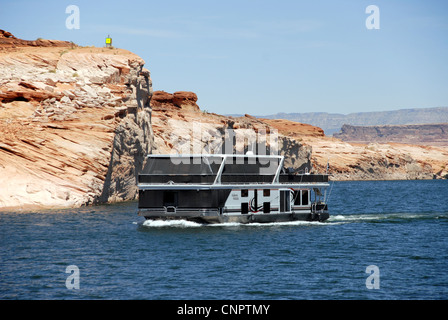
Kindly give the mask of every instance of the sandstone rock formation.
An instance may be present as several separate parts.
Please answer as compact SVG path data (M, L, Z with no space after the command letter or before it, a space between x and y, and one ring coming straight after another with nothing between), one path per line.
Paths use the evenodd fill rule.
M448 147L425 146L394 143L349 143L333 137L327 137L319 130L312 126L300 124L286 120L272 120L264 119L264 121L286 134L300 140L303 144L312 147L311 162L315 171L325 172L329 163L329 172L332 180L396 180L448 178Z
M171 93L160 91L153 92L150 72L144 68L144 61L133 53L119 49L78 47L68 42L29 42L18 39L6 32L0 33L0 210L31 207L76 207L84 205L133 199L137 197L136 176L145 164L145 156L149 153L245 153L250 150L256 153L278 153L285 156L285 165L298 172L310 171L326 172L328 163L332 180L419 179L448 178L448 146L429 146L393 143L350 143L328 136L318 127L286 120L258 119L249 115L238 117L224 116L199 110L197 94L183 91Z
M257 139L257 132L277 132L277 141L279 153L285 156L285 165L293 169L297 172L303 172L307 169L316 172L327 172L327 164L329 164L328 172L333 180L396 180L445 178L448 174L448 147L425 146L391 143L348 143L336 138L326 136L321 128L287 120L278 119L274 120L257 118L247 115L243 117L230 117L189 109L181 103L176 105L166 99L170 94L156 91L151 102L153 110L152 121L155 137L155 153L188 152L196 153L222 150L222 137L227 129L238 131L247 138L245 146L241 138L233 152L244 153L252 148L246 144ZM268 135L264 140L269 147L270 139Z
M5 46L0 43L0 104L0 210L15 207L75 207L88 204L132 199L136 197L136 173L143 165L144 158L152 146L151 111L149 103L152 93L152 86L149 71L143 68L144 62L141 58L125 50L98 48L79 48L69 43L44 46L28 45L22 41L21 45ZM9 37L2 40L10 40L15 38Z
M307 123L322 128L328 137L340 131L342 126L346 124L357 126L400 125L419 124L448 123L448 107L433 107L431 108L421 108L403 109L387 111L371 112L361 112L346 114L319 112L291 113L279 113L271 115L256 116L271 119L283 119L303 123Z
M345 125L341 127L341 132L333 135L335 137L347 142L370 143L374 142L381 143L387 143L392 142L421 145L448 146L448 123L442 123L438 124L391 125L381 126L359 126Z
M172 94L162 91L157 91L153 93L152 106L161 109L168 109L173 107L182 108L183 111L187 110L192 111L200 111L199 107L196 103L198 99L196 93L183 91L175 92Z
M159 154L182 153L232 153L243 154L249 151L261 154L268 154L272 153L285 155L285 166L303 172L311 167L311 148L302 144L297 140L278 132L271 126L265 122L248 115L241 117L230 117L201 111L196 103L197 98L194 93L185 92L170 94L165 92L155 91L151 101L152 111L152 125L154 132L155 145L153 152ZM170 99L179 95L183 99L176 100Z
M12 48L23 47L69 47L73 48L77 46L74 43L66 41L41 39L34 40L25 40L16 38L12 33L0 29L0 51L6 51Z

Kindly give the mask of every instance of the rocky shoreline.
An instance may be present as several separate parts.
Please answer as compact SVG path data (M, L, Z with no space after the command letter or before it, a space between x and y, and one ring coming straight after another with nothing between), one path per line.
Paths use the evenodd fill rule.
M279 154L285 155L286 166L297 172L311 171L326 172L328 163L331 180L371 180L448 178L448 147L389 143L351 143L325 136L321 128L286 120L258 119L248 115L241 117L231 117L201 111L196 93L182 91L171 93L160 91L153 92L150 72L145 68L143 59L126 50L111 48L79 47L70 42L47 40L32 41L20 40L5 32L0 32L0 181L2 188L0 195L0 211L28 208L61 208L137 199L136 177L144 165L147 153L170 153L179 148L185 151L219 150L225 131L238 132L243 139L236 141L233 151L244 152L250 149L250 140L261 141L270 149L275 141Z

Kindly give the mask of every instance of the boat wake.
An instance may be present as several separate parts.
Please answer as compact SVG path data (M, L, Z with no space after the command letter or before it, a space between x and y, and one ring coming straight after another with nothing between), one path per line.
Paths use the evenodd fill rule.
M145 220L141 225L148 228L220 228L224 227L235 228L251 228L270 227L293 226L313 226L320 227L332 225L338 225L350 223L387 223L408 222L420 220L430 220L435 219L439 221L448 221L448 213L436 213L432 214L424 213L419 214L413 213L377 213L375 214L341 214L330 216L330 218L324 222L310 221L296 221L280 222L258 223L250 223L246 224L242 223L234 222L211 224L205 224L184 220Z
M203 224L195 222L183 220L145 220L142 224L142 226L152 228L192 228L205 227L209 228L230 227L242 227L246 228L261 227L291 226L321 226L328 225L328 222L306 221L296 221L280 222L258 223L245 223L233 222L210 224Z
M184 220L145 220L142 225L146 227L159 228L169 227L188 228L192 228L204 226L202 224L190 221Z
M328 220L329 223L336 222L346 223L355 222L373 222L371 223L380 222L390 222L392 223L397 222L401 222L421 220L438 220L442 221L448 219L448 213L377 213L373 214L354 214L340 215L342 214L331 216Z

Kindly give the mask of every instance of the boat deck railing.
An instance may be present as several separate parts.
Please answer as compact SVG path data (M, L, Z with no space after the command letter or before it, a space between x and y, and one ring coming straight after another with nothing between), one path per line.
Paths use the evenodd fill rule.
M216 176L214 175L202 175L198 174L184 175L149 174L148 174L140 174L138 177L138 183L149 184L215 184ZM274 176L272 175L244 175L231 174L227 175L221 175L220 184L244 184L246 183L251 184L255 183L270 184L272 183ZM323 183L328 182L328 175L322 174L302 174L298 175L288 174L280 174L278 183Z

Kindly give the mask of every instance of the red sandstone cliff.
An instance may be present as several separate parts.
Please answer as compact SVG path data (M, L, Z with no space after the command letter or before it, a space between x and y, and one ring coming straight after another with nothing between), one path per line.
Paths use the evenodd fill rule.
M153 108L152 121L155 137L155 153L170 153L173 149L182 148L188 152L193 151L192 141L202 139L193 143L204 145L210 144L210 149L220 145L221 140L216 141L216 137L220 137L226 129L245 130L249 141L250 136L261 130L270 131L277 130L279 153L286 156L286 166L299 170L312 167L315 172L326 172L328 162L329 166L328 172L333 180L384 180L445 178L448 174L448 147L424 146L408 144L390 143L348 143L336 138L325 136L323 130L317 127L287 120L258 119L250 116L236 118L202 112L197 107L196 98L175 103L167 101L166 97L175 96L164 92L155 91L151 104ZM194 134L193 123L200 124L202 135L198 136ZM238 152L245 152L244 146L240 144ZM191 108L192 99L195 107Z
M136 198L136 170L143 165L144 157L150 150L152 142L149 101L152 93L149 71L143 68L144 61L134 54L125 50L98 48L81 48L66 42L50 42L42 40L32 44L9 37L3 40L14 40L14 45L0 41L0 141L0 209L23 207L74 207L94 203L132 199Z
M327 163L329 164L329 173L333 180L398 180L448 178L448 147L427 146L395 143L348 143L336 138L326 136L319 130L307 125L303 126L287 120L268 120L263 120L281 131L300 140L304 144L312 147L311 161L315 170L322 172L326 171Z
M335 138L326 137L320 128L286 120L257 119L248 115L236 118L201 111L197 103L199 98L192 92L179 91L172 94L161 91L153 92L149 71L143 68L144 62L141 58L126 50L99 48L80 48L68 42L44 40L27 42L0 31L0 210L21 207L73 207L95 203L133 199L137 197L136 176L144 164L144 158L148 152L161 153L182 152L220 152L226 130L238 131L240 139L236 139L233 151L242 152L253 150L248 144L255 139L269 148L276 142L280 154L286 157L285 165L299 171L312 167L314 171L325 172L328 161L330 165L329 173L334 180L390 179L427 179L446 177L448 173L448 147L435 147L393 143L347 143Z
M255 150L256 152L268 154L274 146L278 152L286 157L285 165L300 171L310 167L311 148L302 144L297 140L281 133L277 135L274 132L274 128L264 121L248 115L241 117L229 117L213 113L202 112L197 104L197 95L191 92L176 92L172 94L161 91L155 91L151 100L152 112L152 126L154 133L155 146L153 152L158 154L171 153L200 153L204 152L217 153L229 152L242 153ZM223 140L230 131L236 135L229 150Z

